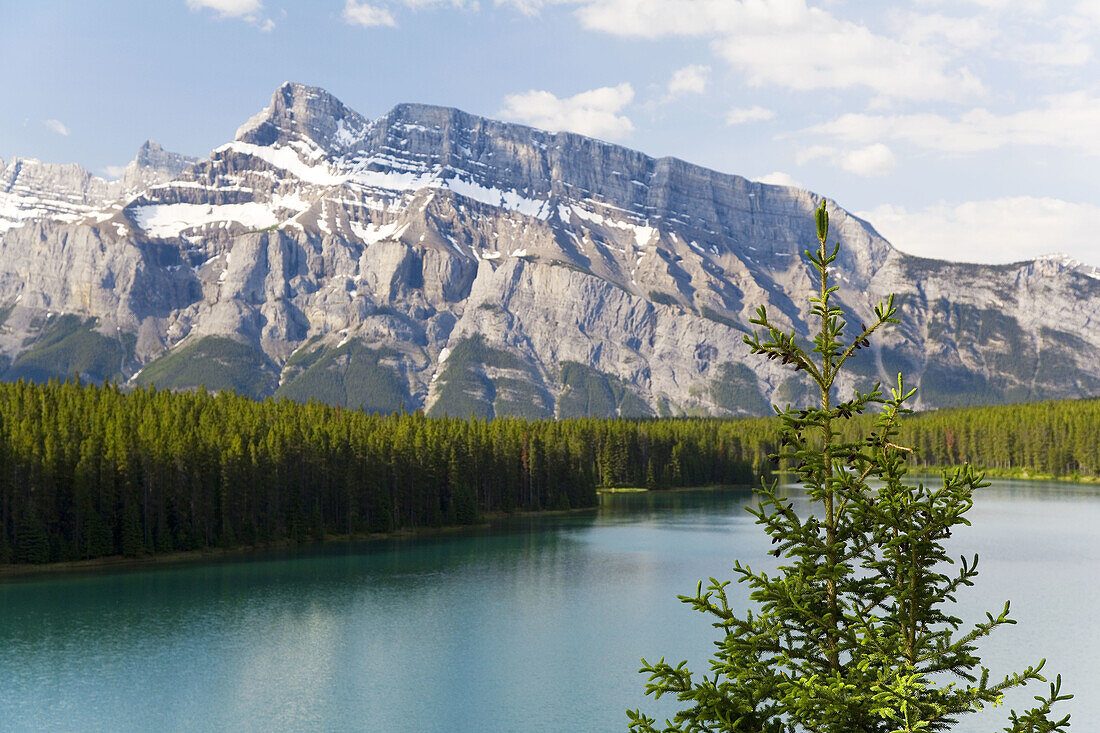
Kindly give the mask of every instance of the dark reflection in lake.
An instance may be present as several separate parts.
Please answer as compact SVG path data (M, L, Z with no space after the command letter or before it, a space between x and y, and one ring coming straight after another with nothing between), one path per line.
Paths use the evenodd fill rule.
M751 492L734 489L605 496L599 511L512 519L482 531L306 549L223 563L52 578L0 585L0 729L156 730L599 731L624 729L627 706L669 715L676 703L657 705L643 697L638 657L688 658L702 670L714 637L708 621L675 600L709 575L728 579L734 557L769 569L768 542L745 511ZM971 516L975 526L957 539L957 551L981 553L983 574L975 591L962 597L964 615L971 619L1011 598L1019 625L1001 631L985 648L995 674L1046 655L1074 693L1074 731L1100 729L1100 704L1091 692L1100 688L1100 622L1096 618L1100 572L1100 490L1066 484L1002 481L984 492ZM965 731L999 730L1006 715L999 709L992 718L971 721Z

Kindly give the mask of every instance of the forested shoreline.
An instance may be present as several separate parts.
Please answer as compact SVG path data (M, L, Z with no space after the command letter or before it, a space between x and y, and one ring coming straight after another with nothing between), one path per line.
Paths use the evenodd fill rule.
M229 393L174 392L52 382L44 384L22 382L0 384L0 563L35 564L279 543L406 529L471 524L487 513L594 507L599 486L644 486L652 488L752 482L766 467L771 422L692 419L645 421L590 419L548 421L427 418L418 413L381 416L315 403L252 400Z
M0 384L0 564L34 564L272 544L420 528L468 525L499 512L552 510L595 506L597 487L669 487L754 483L772 468L767 456L775 450L779 424L773 419L548 420L427 418L419 413L382 416L315 403L256 401L229 393L176 392L52 382L44 384L22 382ZM930 411L903 419L899 441L914 450L913 467L939 467L966 462L1001 473L1021 471L1058 477L1084 477L1100 475L1100 399ZM845 430L857 434L866 415L849 422Z
M899 424L898 444L913 451L909 464L913 470L946 468L968 463L994 476L1029 476L1060 479L1100 479L1100 397L992 406L951 408L917 412L903 417ZM875 415L865 414L843 423L841 430L845 438L851 441L869 433Z
M901 421L900 443L915 450L914 466L937 467L969 463L995 473L1010 473L1021 471L1063 478L1100 476L1100 398L1036 402L998 406L943 409L913 414Z

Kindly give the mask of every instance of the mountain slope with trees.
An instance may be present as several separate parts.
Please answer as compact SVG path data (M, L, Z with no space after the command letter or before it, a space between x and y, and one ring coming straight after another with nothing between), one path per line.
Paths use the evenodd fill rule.
M289 83L277 88L270 103L206 158L195 162L150 146L137 160L124 197L100 179L10 165L0 177L0 208L17 212L0 234L0 380L64 378L158 384L175 389L238 389L258 398L275 394L372 409L420 409L453 416L726 416L767 414L767 404L797 401L811 385L771 364L751 365L739 345L757 303L767 304L782 327L804 334L809 326L798 296L810 281L800 252L815 246L810 217L821 197L806 190L761 183L569 133L552 133L430 105L403 104L370 121L321 89ZM837 208L833 229L843 245L836 276L848 287L845 306L866 321L876 301L896 292L904 320L892 334L857 359L840 388L865 387L904 371L920 387L918 408L928 408L1099 395L1100 285L1095 270L1058 256L996 267L921 259L898 252L867 223ZM95 345L111 358L90 359L88 348ZM63 202L36 210L37 201Z

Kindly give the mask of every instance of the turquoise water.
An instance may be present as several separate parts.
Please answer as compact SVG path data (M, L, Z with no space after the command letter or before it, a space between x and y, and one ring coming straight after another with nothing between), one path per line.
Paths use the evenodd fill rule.
M221 563L49 578L0 584L0 729L107 730L623 731L627 706L665 715L675 708L644 698L638 657L688 659L701 670L714 637L706 619L675 600L706 576L727 577L734 557L763 568L767 541L744 510L751 493L735 489L607 496L600 510L506 522L487 531L315 548ZM963 615L971 619L1011 598L1019 625L1003 630L983 648L995 674L1046 656L1078 698L1064 709L1074 714L1074 731L1100 730L1100 623L1096 611L1100 596L1100 489L1056 483L1000 482L980 496L969 528L956 541L957 552L981 552L983 574L963 602ZM1005 716L999 709L992 718L971 720L961 731L999 731Z

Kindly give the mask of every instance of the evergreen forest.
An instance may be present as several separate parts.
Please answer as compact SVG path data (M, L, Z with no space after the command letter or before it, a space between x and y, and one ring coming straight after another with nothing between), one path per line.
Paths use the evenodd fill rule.
M380 415L313 402L257 401L231 393L173 392L52 381L44 384L21 381L0 385L0 563L40 563L230 547L472 523L489 514L522 510L566 509L595 506L597 487L644 486L653 488L751 482L765 468L771 421L571 419L561 420L427 418L420 413Z
M1100 476L1100 399L1080 399L981 407L953 408L916 413L901 421L899 439L901 444L915 449L914 467L940 467L968 463L987 471L991 475L1040 475L1058 478L1088 478ZM868 425L852 424L851 431L863 429Z
M582 418L559 420L425 418L421 413L380 415L313 402L257 401L231 393L175 392L56 382L0 384L0 563L41 563L314 540L416 528L471 524L496 513L592 507L599 487L665 488L717 484L752 484L772 468L766 457L777 450L778 422L774 418L645 420ZM914 466L933 467L966 463L995 472L1074 478L1100 475L1100 399L932 411L902 419L898 441L915 449ZM870 426L871 414L849 423L853 436Z

